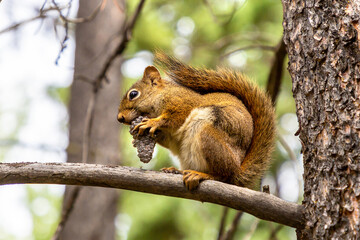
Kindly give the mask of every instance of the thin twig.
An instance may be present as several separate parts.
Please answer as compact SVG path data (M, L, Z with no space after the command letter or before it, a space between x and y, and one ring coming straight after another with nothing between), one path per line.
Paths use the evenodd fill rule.
M65 35L63 39L60 43L61 48L55 61L55 64L58 65L58 61L60 60L61 55L67 47L67 44L66 44L69 38L68 36L69 26L69 21L67 21L67 20L69 16L72 4L72 0L69 1L67 5L68 5L66 9L68 10L66 16L64 16L60 8L56 2L55 0L51 0L59 14L60 20L62 18L65 31ZM55 29L56 29L55 23L54 25Z
M268 39L262 39L262 35L256 32L248 32L244 34L239 35L241 34L237 33L233 33L226 35L214 42L212 46L214 50L218 50L223 49L228 46L236 42L237 43L243 41L252 42L250 43L256 44L260 43L262 41L268 41Z
M39 15L37 16L32 17L28 19L22 21L8 27L0 31L0 34L10 31L14 30L25 24L29 23L38 19L42 19L47 17L46 13L50 11L53 11L57 9L53 7L49 7L49 8L42 10L39 11Z
M94 117L95 105L97 94L93 93L92 93L90 97L89 102L87 109L85 118L84 123L83 139L82 144L82 163L87 163L88 161L89 150L91 133L93 119Z
M264 50L270 51L274 51L276 49L272 46L260 45L251 45L247 46L240 48L234 50L224 54L219 58L222 59L223 59L237 52L257 48Z
M44 18L47 16L43 15L38 15L40 16L36 16L28 19L21 22L19 22L0 31L0 34L2 34L6 32L11 31L16 29L22 25L27 24L25 23L29 23L35 20Z
M239 222L240 221L243 214L243 211L238 211L235 216L229 229L221 240L232 240L234 238Z
M140 0L140 2L137 7L131 19L127 25L126 25L122 34L122 39L113 53L108 59L105 63L103 68L99 75L97 77L95 81L94 88L94 92L96 92L100 89L102 82L106 76L108 70L111 66L115 59L122 54L125 49L127 44L131 38L132 36L132 31L133 29L145 2L145 0Z
M277 240L277 237L276 236L279 231L283 228L283 225L277 225L276 227L272 229L271 234L270 232L269 240Z
M226 219L226 218L228 214L228 208L226 207L224 207L222 216L219 228L218 237L217 239L220 240L222 238L224 230Z
M213 20L215 23L219 23L219 21L213 10L213 9L210 4L207 0L203 0L204 5L208 8L211 16L212 16Z
M289 158L295 163L299 162L298 161L296 157L296 154L295 153L287 143L281 135L278 136L279 143L283 146L285 150L288 154Z
M276 48L275 55L270 72L268 77L267 90L271 97L274 104L276 103L276 100L279 93L281 84L282 78L283 67L286 55L287 54L284 42L282 38Z
M92 21L103 8L105 7L107 0L102 0L90 15L86 17L76 18L69 18L68 14L67 16L65 16L63 15L60 8L54 8L58 11L60 19L65 22L68 23L72 23L77 24ZM52 2L56 5L54 6L58 6L53 0Z
M234 1L234 4L231 12L228 18L223 24L223 26L225 26L229 24L232 20L235 14L238 9L238 8L240 1Z
M265 193L270 194L270 189L269 185L265 185L261 188L264 188L261 190Z
M121 38L120 34L121 36L122 31L120 30L119 31L115 33L111 36L103 46L99 47L99 51L96 51L98 52L93 54L95 55L91 57L81 64L84 66L77 66L77 70L81 72L82 70L87 69L90 65L95 63L102 56L106 58L108 54L107 50L111 48L111 44L118 42ZM75 75L73 81L77 81L78 80L86 82L92 85L94 85L94 79L92 78L87 77L83 75ZM119 27L121 28L119 29L123 29L125 25L126 25L124 20L123 22L123 26ZM122 59L126 59L123 55Z
M215 23L220 24L223 26L225 26L229 24L233 18L238 8L238 6L239 2L237 1L234 2L232 10L230 14L225 14L229 16L226 20L221 23L218 18L218 17L215 13L211 5L208 1L209 0L203 0L203 2L207 8L208 8L211 15Z
M59 14L59 18L64 22L64 26L70 23L76 24L91 21L96 17L99 12L103 9L105 5L107 0L102 0L95 9L89 16L80 18L70 18L69 16L71 4L68 4L68 5L64 7L60 7L54 0L52 0L53 6L50 7L45 9L44 8L47 3L47 1L45 1L39 11L39 15L30 18L17 23L2 30L0 30L0 34L13 30L14 30L23 25L31 22L38 19L43 19L49 17L45 14L50 11L57 11ZM62 12L63 9L68 9L67 15L65 16Z
M124 8L121 6L120 5L118 1L117 0L113 0L113 4L118 8L120 12L124 12Z
M46 0L39 11L39 15L30 18L17 23L10 26L2 30L0 30L0 34L10 31L14 30L23 25L29 23L38 19L43 19L47 17L49 17L45 14L50 11L57 11L59 14L59 18L66 23L73 23L75 24L87 22L93 20L104 6L105 5L104 3L108 0L102 0L92 13L89 16L81 18L69 18L68 16L64 16L61 11L67 7L59 7L55 1L55 5L45 9L44 8L47 3L47 1Z
M74 81L78 81L76 80L82 81L88 83L92 85L94 84L93 80L83 75L77 75L75 76L74 77Z
M34 21L38 19L44 19L48 17L46 13L50 11L57 11L59 15L59 19L62 20L65 31L65 35L60 42L60 50L56 59L55 64L57 65L61 55L67 47L67 42L69 38L69 23L75 23L73 24L81 23L93 20L97 15L104 7L107 0L102 0L95 9L88 17L80 18L74 18L76 19L69 18L69 16L72 4L72 0L69 1L65 7L60 7L56 1L52 0L51 3L53 4L49 8L45 9L44 8L48 1L45 1L39 11L39 15L25 20L8 27L0 31L0 34L10 31L14 30L23 25ZM56 19L54 19L54 28L55 34L57 34L56 25ZM66 15L62 14L62 10L67 9Z
M289 158L292 160L298 170L300 168L298 160L297 160L295 152L294 152L281 135L279 135L278 138L279 142L283 147L288 154ZM302 196L302 192L301 188L302 182L302 178L301 174L297 174L297 180L299 187L298 201L300 201L300 197ZM298 171L299 173L299 170Z
M258 225L260 221L259 219L255 219L253 223L250 228L250 230L245 236L243 239L244 240L250 240L254 233L257 228Z
M49 0L45 0L40 9L40 11L43 11L48 1Z
M72 190L70 195L66 204L63 208L61 219L58 225L55 233L52 238L52 240L56 240L60 239L60 235L74 207L76 201L82 188L78 186L75 186Z

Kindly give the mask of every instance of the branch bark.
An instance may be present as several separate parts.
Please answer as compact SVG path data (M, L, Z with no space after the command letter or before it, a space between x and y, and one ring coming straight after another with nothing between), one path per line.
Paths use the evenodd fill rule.
M275 222L296 228L303 228L302 206L281 199L271 195L236 186L210 180L202 182L196 191L190 192L183 186L181 175L170 174L159 172L119 166L109 166L93 164L69 163L2 163L0 166L0 185L11 184L30 183L59 184L89 186L93 186L124 189L155 194L190 199L217 204L229 207L246 212L262 219Z

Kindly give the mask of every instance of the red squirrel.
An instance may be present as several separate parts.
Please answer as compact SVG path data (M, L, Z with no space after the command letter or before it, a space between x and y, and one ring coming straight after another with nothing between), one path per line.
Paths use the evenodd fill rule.
M121 123L129 124L136 118L140 116L148 117L135 127L142 135L147 128L152 135L156 132L156 142L168 149L180 159L181 171L174 168L164 168L163 172L182 173L185 186L190 190L196 189L201 181L211 179L250 188L254 188L270 164L276 134L275 113L271 99L267 94L242 74L226 69L210 70L202 68L195 68L161 52L157 52L155 56L155 64L164 70L167 76L163 78L155 66L149 66L145 69L143 77L133 85L123 98L119 107L118 119Z

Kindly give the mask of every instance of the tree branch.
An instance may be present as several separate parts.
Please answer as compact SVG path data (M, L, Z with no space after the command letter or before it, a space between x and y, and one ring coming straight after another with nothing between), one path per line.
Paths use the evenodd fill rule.
M108 166L92 164L68 163L0 163L0 185L26 183L59 184L117 188L161 195L190 199L222 205L246 212L262 219L279 223L292 227L299 228L303 226L302 206L289 202L268 194L215 181L207 180L200 184L198 190L191 192L187 191L183 185L181 175L169 174L155 171L143 170L134 168L117 166Z
M244 51L246 50L258 48L264 50L271 51L275 51L275 48L271 46L261 45L250 45L248 46L242 47L231 51L222 55L221 57L220 55L220 59L223 59L235 53L240 51Z
M222 216L219 229L218 236L217 240L221 240L222 237L224 232L226 219L227 217L229 208L225 207L224 207Z
M131 38L132 38L132 32L137 20L138 20L140 14L145 2L145 0L140 0L140 1L133 15L129 21L124 28L124 30L122 34L122 39L115 50L110 56L107 60L102 70L97 77L94 83L94 92L96 92L100 89L103 79L106 79L106 74L108 70L111 66L115 59L122 54Z
M221 239L222 240L230 240L234 239L234 236L238 226L238 224L243 214L243 211L238 211L235 216L230 226L230 228L224 235Z
M6 32L14 30L25 24L29 23L38 19L43 19L47 17L46 13L51 11L58 10L54 7L50 7L46 9L42 9L39 11L39 15L35 16L17 23L15 23L15 24L5 28L5 29L0 30L0 34L2 34ZM60 12L62 9L63 8L59 8Z

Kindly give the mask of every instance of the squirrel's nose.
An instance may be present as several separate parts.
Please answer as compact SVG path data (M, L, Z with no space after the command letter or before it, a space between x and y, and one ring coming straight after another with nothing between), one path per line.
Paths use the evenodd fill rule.
M125 122L125 118L123 114L119 113L117 117L117 118L120 123L124 123Z

